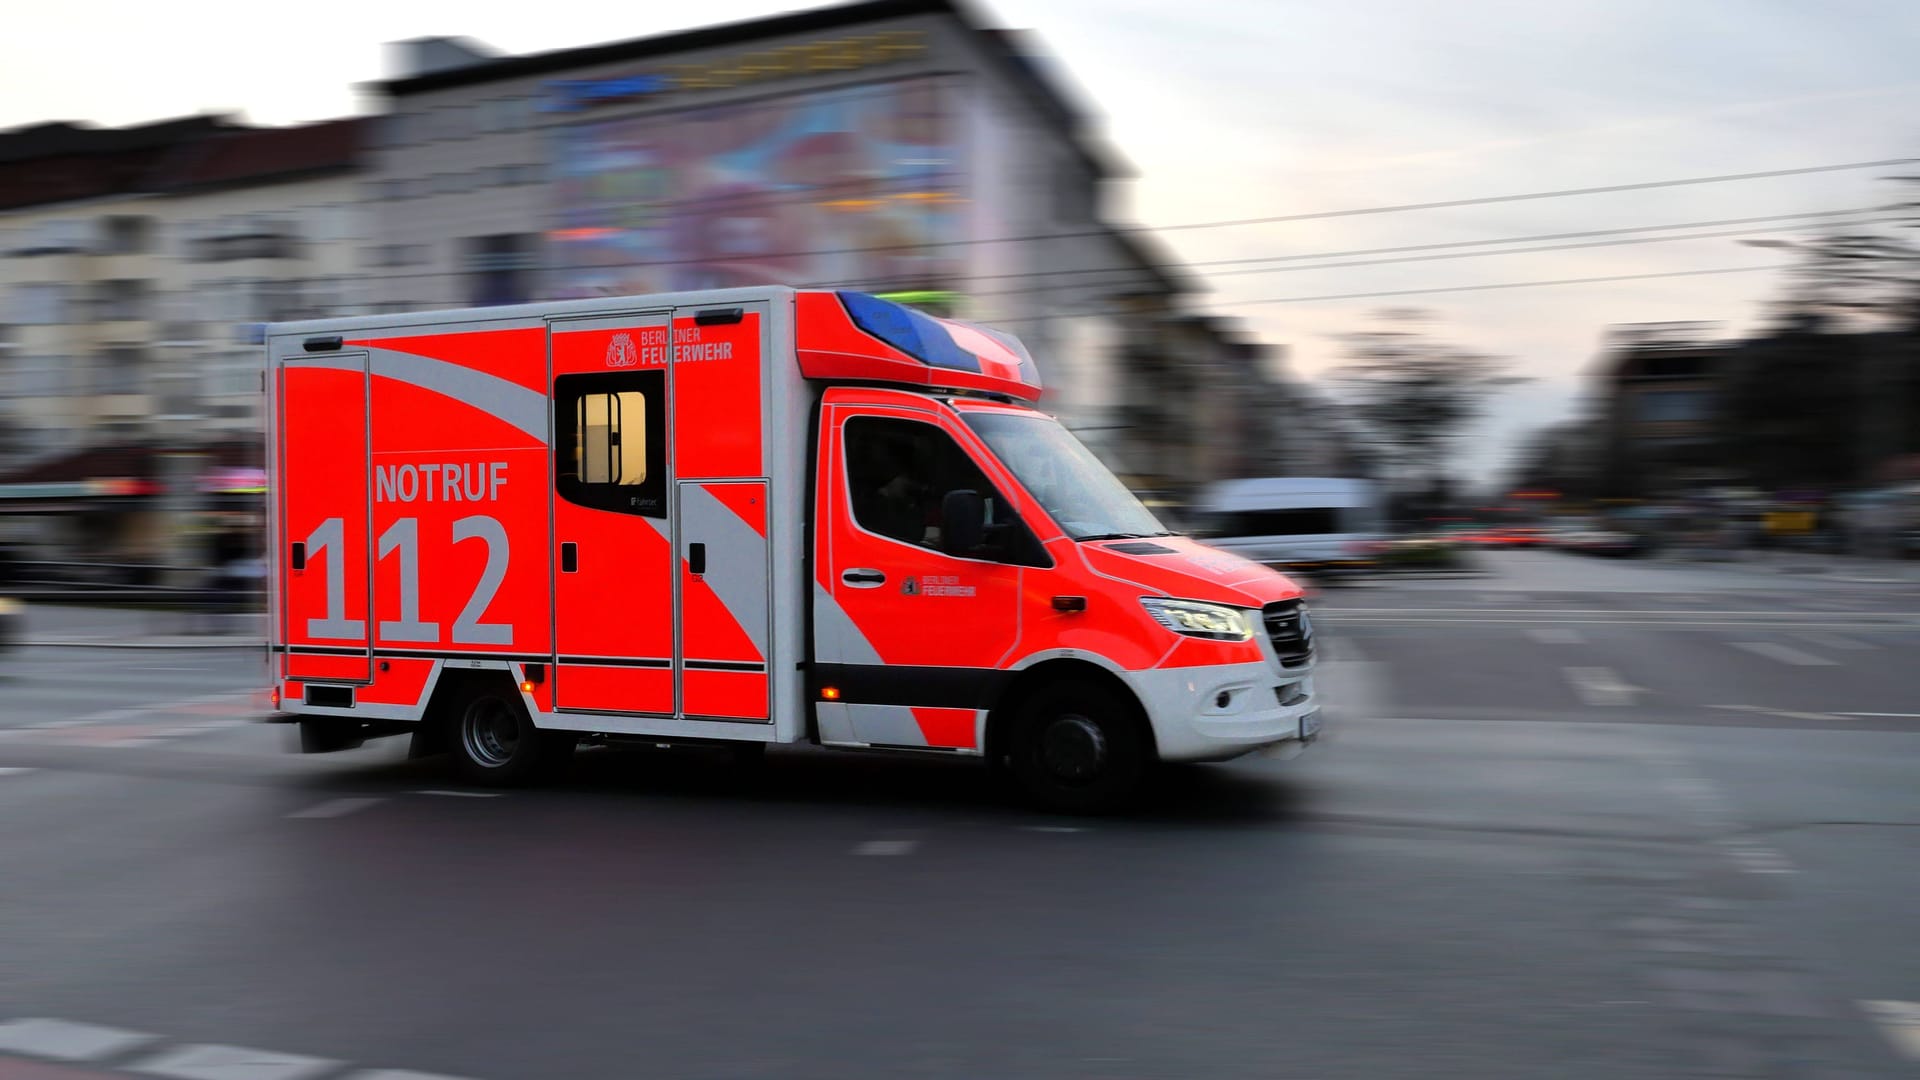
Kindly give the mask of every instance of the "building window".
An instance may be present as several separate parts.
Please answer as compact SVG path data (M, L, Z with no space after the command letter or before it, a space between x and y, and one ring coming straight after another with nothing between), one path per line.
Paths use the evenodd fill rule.
M473 307L521 303L532 299L536 237L528 234L499 234L470 238L466 241L465 267L468 301Z
M136 395L145 391L145 375L144 350L133 345L107 348L99 356L95 365L96 378L94 392L103 395Z
M657 518L666 518L665 447L666 446L665 369L618 373L561 376L555 380L556 488L561 497L583 506Z
M68 321L67 302L67 286L60 283L34 283L13 286L9 322L19 325L57 325Z
M95 299L96 307L95 318L101 321L123 321L142 320L148 317L148 302L151 294L150 283L144 280L117 279L98 283Z
M1710 406L1709 392L1704 390L1660 390L1656 391L1644 391L1637 395L1637 419L1642 422L1657 423L1699 422L1707 419Z
M100 241L97 249L103 254L136 254L148 251L152 242L153 222L151 218L138 215L110 215L100 220Z

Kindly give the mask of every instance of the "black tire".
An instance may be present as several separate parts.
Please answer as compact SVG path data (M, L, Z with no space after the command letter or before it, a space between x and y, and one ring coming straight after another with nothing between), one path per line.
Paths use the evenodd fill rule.
M1068 813L1102 813L1121 809L1132 803L1144 788L1154 756L1146 725L1135 703L1128 696L1095 682L1072 680L1044 685L1017 707L1009 745L1011 773L1026 797L1041 808Z
M565 764L572 752L575 737L567 733L544 732L534 726L518 693L506 683L480 682L467 687L456 700L448 718L448 736L455 772L466 782L486 786L510 786L529 783Z

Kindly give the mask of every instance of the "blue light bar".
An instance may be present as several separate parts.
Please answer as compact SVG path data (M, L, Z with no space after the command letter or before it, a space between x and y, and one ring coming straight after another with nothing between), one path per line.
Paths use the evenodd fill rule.
M891 346L933 367L977 373L983 373L979 357L959 346L939 322L925 314L869 294L839 290L838 296L856 327Z

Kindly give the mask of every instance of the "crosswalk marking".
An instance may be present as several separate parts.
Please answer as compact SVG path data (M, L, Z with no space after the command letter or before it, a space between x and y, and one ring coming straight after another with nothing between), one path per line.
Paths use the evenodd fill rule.
M341 1062L313 1057L231 1046L202 1044L177 1047L128 1067L131 1071L178 1080L307 1080L335 1071Z
M18 1053L40 1058L68 1061L92 1061L113 1057L153 1040L155 1036L113 1027L45 1018L22 1018L0 1023L0 1052Z
M325 801L287 815L289 818L302 819L331 818L343 816L383 801L379 798L357 797L344 797Z
M1644 689L1625 682L1612 669L1603 667L1564 667L1563 673L1575 694L1587 705L1612 707L1633 705L1636 695L1644 693Z
M1899 1053L1910 1060L1920 1061L1920 1003L1894 1000L1864 1000L1857 1003L1876 1022L1883 1034Z
M1781 663L1798 666L1837 666L1837 661L1807 653L1776 642L1758 641L1728 642L1732 646Z

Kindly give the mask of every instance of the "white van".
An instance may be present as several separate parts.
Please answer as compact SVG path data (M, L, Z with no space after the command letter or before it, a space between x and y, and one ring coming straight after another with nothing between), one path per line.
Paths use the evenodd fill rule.
M1201 531L1210 545L1277 568L1334 575L1359 572L1371 568L1383 534L1378 490L1365 479L1271 477L1222 481L1207 488L1197 507Z

